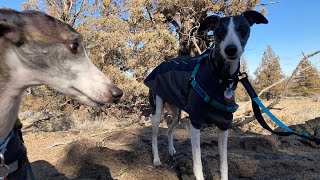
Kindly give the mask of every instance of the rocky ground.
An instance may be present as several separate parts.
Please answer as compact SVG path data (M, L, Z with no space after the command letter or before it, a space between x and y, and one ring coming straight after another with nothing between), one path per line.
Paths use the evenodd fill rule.
M41 96L36 98L30 95L26 95L19 116L24 124L23 133L31 164L38 179L43 180L87 179L130 180L193 180L192 163L192 156L187 115L183 114L183 119L174 132L177 154L173 157L169 157L166 133L166 121L162 122L159 135L159 144L160 156L163 167L154 167L152 163L151 134L150 108L143 98L98 109L87 108L69 99L58 98L54 96L48 100ZM271 135L263 129L255 121L240 127L234 127L230 132L228 147L229 179L286 179L320 180L320 146L302 139L296 136L282 137ZM313 135L320 136L320 105L319 101L304 98L300 99L284 99L271 111L285 123L300 131L305 131ZM215 128L209 127L202 130L201 137L201 145L204 174L207 180L216 180L220 178L219 169L219 158ZM243 113L248 110L243 103L234 117L250 116L253 112ZM276 128L275 124L270 124L272 128Z
M37 177L41 179L51 179L55 180L70 179L89 179L148 180L185 180L194 179L192 171L192 155L190 145L189 133L186 126L187 121L183 120L175 132L175 146L178 153L173 157L169 157L165 127L160 129L159 141L160 157L163 163L163 167L153 167L152 162L151 137L151 127L145 127L134 125L122 128L114 128L106 130L94 131L73 130L54 132L25 132L25 139L30 161ZM231 129L228 147L229 177L231 179L320 179L320 165L319 146L301 139L295 136L287 137L280 137L272 135L262 135L251 133L245 133L238 129ZM215 128L207 128L202 131L201 138L202 160L206 179L219 179L219 160ZM294 126L294 128L307 131L312 134L316 134L320 128L320 118L309 120L306 124Z

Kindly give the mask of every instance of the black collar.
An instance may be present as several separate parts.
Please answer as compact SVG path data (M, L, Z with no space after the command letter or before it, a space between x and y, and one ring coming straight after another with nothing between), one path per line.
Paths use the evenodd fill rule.
M211 53L209 55L208 62L211 72L222 81L226 82L226 84L230 84L233 82L237 81L239 72L240 70L240 60L239 63L238 68L234 74L232 75L228 74L230 73L225 73L226 71L223 67L225 66L223 62L224 62L223 57L220 55L219 50L218 48L213 48L207 53ZM213 55L212 53L216 53L214 55L214 59L212 59Z

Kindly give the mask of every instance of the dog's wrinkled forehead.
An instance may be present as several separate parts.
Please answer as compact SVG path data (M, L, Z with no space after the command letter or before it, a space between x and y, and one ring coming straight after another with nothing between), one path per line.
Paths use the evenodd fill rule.
M239 15L234 15L236 16L232 16L224 17L220 18L218 25L218 26L221 25L226 27L229 25L231 18L233 22L236 26L244 25L242 26L247 26L249 29L250 25L249 22L243 17L245 16Z
M55 43L66 42L74 40L82 40L82 36L75 30L69 25L63 22L43 13L36 11L31 11L30 10L22 12L27 16L25 16L26 24L26 35L28 40L46 43Z
M250 28L250 24L249 23L244 17L245 16L239 15L235 15L237 16L232 16L233 21L236 27L244 26L248 28Z

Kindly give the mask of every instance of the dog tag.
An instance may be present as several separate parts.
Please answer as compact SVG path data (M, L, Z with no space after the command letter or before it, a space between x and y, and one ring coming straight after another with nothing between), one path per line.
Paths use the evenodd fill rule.
M4 178L7 177L9 173L9 167L7 165L3 165L5 166L0 167L0 180L6 179Z
M226 101L230 100L233 100L234 98L234 91L232 89L233 83L231 83L229 87L225 89L227 90L224 91L224 100L228 100Z
M234 91L228 88L229 89L225 90L224 95L224 99L227 100L233 100L234 95Z

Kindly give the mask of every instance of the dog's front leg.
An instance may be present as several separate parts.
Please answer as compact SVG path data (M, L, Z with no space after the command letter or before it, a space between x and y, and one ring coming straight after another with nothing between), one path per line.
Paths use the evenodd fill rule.
M219 128L218 133L218 144L220 159L220 168L221 180L228 180L228 170L227 153L227 148L228 134L228 130L220 130Z
M196 180L202 180L204 179L203 175L202 166L201 157L200 140L200 129L196 129L190 122L190 129L191 143L192 147L193 163L193 171L196 178Z

